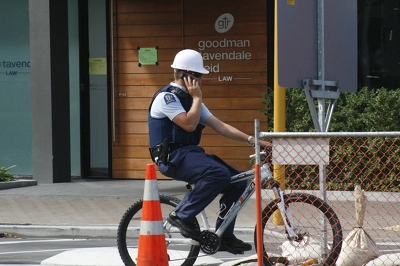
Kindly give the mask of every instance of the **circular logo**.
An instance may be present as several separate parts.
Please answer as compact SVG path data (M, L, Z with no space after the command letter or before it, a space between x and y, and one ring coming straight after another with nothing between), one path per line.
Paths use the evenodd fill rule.
M231 26L232 28L234 22L234 18L232 14L228 13L227 13L220 15L217 19L215 23L215 28L218 33L224 33L231 29Z

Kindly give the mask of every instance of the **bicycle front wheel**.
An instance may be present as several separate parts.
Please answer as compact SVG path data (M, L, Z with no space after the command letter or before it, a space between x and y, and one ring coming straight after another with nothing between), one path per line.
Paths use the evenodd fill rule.
M338 218L333 209L324 201L312 195L303 193L292 193L284 196L284 207L288 209L299 237L299 239L290 238L286 229L278 208L278 203L281 201L277 199L269 203L262 212L263 246L263 255L264 265L274 265L276 258L280 258L281 263L283 259L286 264L297 265L307 262L313 262L312 265L334 266L341 250L342 240L342 229ZM257 243L256 238L257 234L255 232L255 244Z
M188 238L183 237L178 229L170 226L166 219L180 201L178 198L166 195L160 194L160 202L166 240L167 252L169 260L169 265L178 265L189 266L193 265L196 260L200 250L198 243ZM142 213L143 200L141 199L135 203L126 211L121 220L118 228L117 237L117 244L119 253L124 264L130 266L135 266L136 262L133 258L137 258L137 250L139 242L141 217ZM194 222L195 226L200 227L196 219Z

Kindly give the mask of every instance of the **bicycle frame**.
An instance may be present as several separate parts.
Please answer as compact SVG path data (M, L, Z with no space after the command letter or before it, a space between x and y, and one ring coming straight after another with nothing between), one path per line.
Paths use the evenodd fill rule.
M215 233L220 237L221 237L224 232L229 225L236 216L245 205L254 193L255 191L255 171L256 170L252 169L233 176L231 178L231 183L235 183L240 181L252 179L236 203L232 205L224 217L220 217L224 220L223 221L218 229ZM273 177L268 163L264 163L261 167L261 178L260 180L261 184L267 179ZM201 212L202 218L205 213L205 209Z
M230 208L224 217L220 217L223 221L220 226L215 233L220 237L221 237L229 225L232 221L246 204L251 197L255 191L255 168L247 171L240 173L231 177L231 183L235 183L241 181L248 180L252 179L246 187L246 188L238 200ZM263 184L267 179L269 183L276 198L282 199L278 206L281 213L282 217L285 217L284 222L289 236L294 238L298 236L293 225L292 217L285 207L283 198L284 192L280 188L278 183L274 180L268 163L263 163L260 167L260 183ZM199 245L198 241L191 239L167 239L167 242L176 242L194 245ZM210 225L208 221L205 209L203 209L200 213L205 230L211 231Z

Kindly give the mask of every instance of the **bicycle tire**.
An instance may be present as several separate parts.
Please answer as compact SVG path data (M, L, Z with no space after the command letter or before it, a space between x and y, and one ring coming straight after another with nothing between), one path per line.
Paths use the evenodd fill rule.
M333 209L325 202L319 198L309 194L303 193L291 193L284 196L284 202L287 209L288 207L298 228L308 233L307 239L312 241L322 237L318 235L321 229L322 216L326 219L326 236L330 249L324 258L320 257L317 265L330 266L334 266L341 250L343 235L339 219ZM263 261L265 266L274 265L272 257L283 257L282 252L283 242L290 243L294 249L292 242L287 239L285 226L274 224L274 212L279 209L277 203L281 200L275 199L268 204L262 212L263 248ZM307 243L300 244L296 243L296 248L301 248L305 250ZM257 233L255 229L254 240L255 245L257 249ZM299 263L299 261L293 262L293 257L291 257L292 261L288 260L290 264L295 263ZM313 247L309 244L308 248Z
M117 245L120 256L125 265L130 266L136 266L135 262L132 258L129 251L130 247L138 247L138 243L140 231L141 212L143 204L143 200L141 199L129 207L121 219L118 227L117 236ZM183 256L178 258L174 255L171 255L177 253L171 250L176 248L176 246L171 246L167 241L167 252L170 260L183 261L181 265L184 266L190 266L194 264L200 251L200 245L193 245L178 247L181 248L186 248L185 252L179 253ZM165 222L168 214L175 208L180 201L177 197L161 194L159 195L163 220ZM165 235L171 238L171 236L183 238L178 229L174 228L175 230L171 232L170 228L164 228ZM195 226L200 227L196 218L194 221Z

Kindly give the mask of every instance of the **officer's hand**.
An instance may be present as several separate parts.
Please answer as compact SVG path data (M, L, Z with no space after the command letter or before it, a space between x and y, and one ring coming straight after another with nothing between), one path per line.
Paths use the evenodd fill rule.
M189 94L194 98L202 98L202 92L200 86L200 85L197 79L193 79L189 76L188 76L184 78L184 81Z
M264 147L265 148L271 148L272 147L272 143L262 140L260 140L260 146Z

